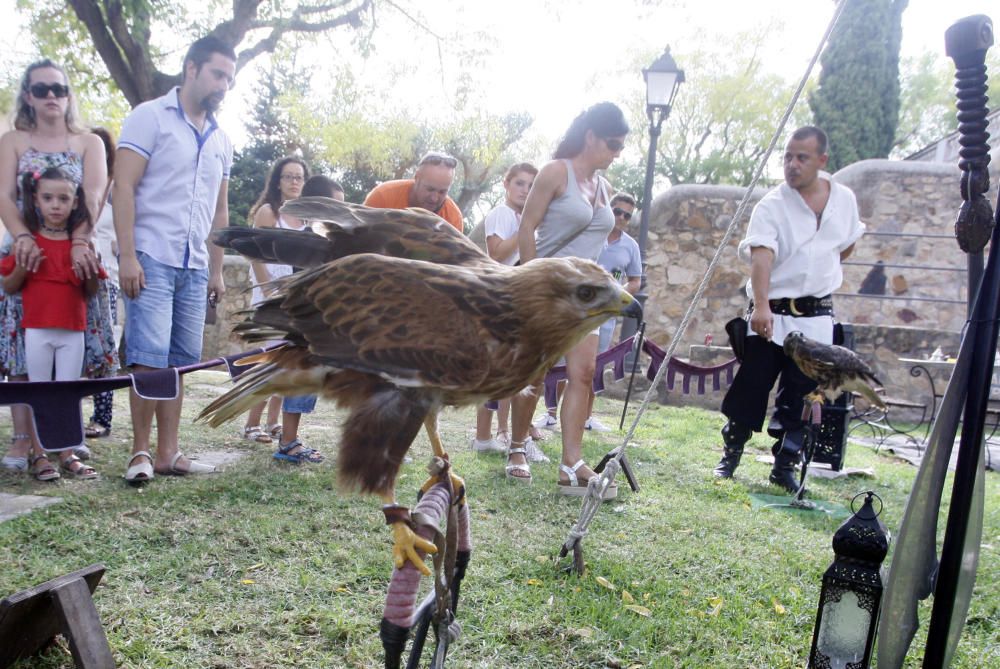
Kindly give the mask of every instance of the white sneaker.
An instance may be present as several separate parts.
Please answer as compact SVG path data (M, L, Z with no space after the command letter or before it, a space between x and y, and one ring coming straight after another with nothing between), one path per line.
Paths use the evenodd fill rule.
M506 452L506 447L500 444L494 439L480 440L473 438L471 443L472 451L479 453L483 453Z
M525 447L526 451L526 459L530 462L542 462L547 463L551 461L540 448L536 444L534 440L529 437L526 441Z
M591 430L597 432L610 432L613 430L606 426L599 421L595 418L589 417L585 423L585 430Z
M557 418L547 413L545 413L532 423L534 427L554 431L559 431L559 422Z

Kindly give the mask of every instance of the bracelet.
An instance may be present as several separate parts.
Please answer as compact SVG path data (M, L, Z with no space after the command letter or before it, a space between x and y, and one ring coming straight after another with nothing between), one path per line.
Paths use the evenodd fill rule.
M77 238L72 240L71 245L85 245L89 247L91 246L91 242L89 240L81 238Z
M34 243L35 241L33 234L29 232L23 232L25 233L20 233L14 236L15 241L23 237L27 237L30 238Z

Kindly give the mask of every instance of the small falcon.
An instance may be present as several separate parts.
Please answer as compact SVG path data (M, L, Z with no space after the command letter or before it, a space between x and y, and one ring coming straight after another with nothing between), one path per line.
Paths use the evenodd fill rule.
M233 388L210 404L199 417L215 427L240 415L260 399L273 395L320 394L347 409L337 461L340 481L344 486L380 496L394 535L394 557L397 568L407 559L427 573L415 549L434 552L434 546L416 536L407 524L407 510L395 503L395 482L402 460L423 425L436 456L448 459L437 430L437 415L444 406L472 405L521 392L579 341L613 315L641 318L640 305L605 271L594 262L573 258L543 258L513 268L496 262L440 218L422 209L378 210L322 198L304 198L284 204L281 212L308 220L322 235L279 229L227 228L215 234L212 241L256 260L294 265L305 270L276 282L274 295L256 306L234 330L245 342L286 341L282 346L240 361L259 364L241 376ZM453 477L458 491L463 485Z
M863 396L873 405L883 410L887 407L877 393L873 385L881 388L883 384L876 377L871 367L854 352L842 346L824 344L806 337L802 332L794 331L785 336L783 348L785 354L791 358L806 376L816 381L818 386L815 392L815 398L818 402L823 397L832 402L843 392L850 392Z

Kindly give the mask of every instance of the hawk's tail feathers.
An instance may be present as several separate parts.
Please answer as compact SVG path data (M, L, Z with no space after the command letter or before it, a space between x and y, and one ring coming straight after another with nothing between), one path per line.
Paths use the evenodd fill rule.
M866 377L861 379L851 390L861 395L873 405L883 410L887 409L885 402L871 385L867 381L873 381L881 387L883 385L872 375L866 375Z
M218 427L247 411L255 404L273 395L301 395L319 393L322 389L326 370L322 368L307 370L286 369L273 362L269 362L260 365L241 376L234 387L208 405L195 420L206 421L212 427Z
M351 412L343 426L341 443L338 455L339 482L345 488L367 493L385 494L394 490L397 473L428 412L426 403L412 400L405 392L383 382L379 388L351 407Z

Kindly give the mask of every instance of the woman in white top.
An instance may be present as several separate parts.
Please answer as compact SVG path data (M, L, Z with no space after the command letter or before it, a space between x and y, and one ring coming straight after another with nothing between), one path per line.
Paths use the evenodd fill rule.
M491 258L506 265L516 265L519 259L518 234L522 210L538 170L529 163L518 163L508 169L504 178L505 200L486 215L484 225L488 252ZM472 443L473 450L477 452L506 452L510 441L508 424L510 408L509 397L498 401L498 430L494 439L491 432L492 412L484 405L479 407L477 414L476 436ZM529 461L547 461L545 455L534 444L529 444Z
M268 174L265 188L250 212L253 228L274 227L299 230L305 225L297 219L279 213L280 207L286 200L298 198L309 173L307 164L299 157L285 157L275 162ZM281 396L272 396L269 400L261 402L250 408L243 432L244 439L260 443L269 443L280 436L281 430L280 414L281 410ZM256 305L268 297L275 290L267 283L292 273L292 266L251 262L251 280L254 284L251 304ZM267 407L267 425L262 429L260 422L265 406Z

